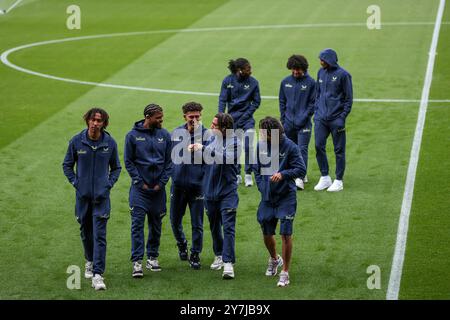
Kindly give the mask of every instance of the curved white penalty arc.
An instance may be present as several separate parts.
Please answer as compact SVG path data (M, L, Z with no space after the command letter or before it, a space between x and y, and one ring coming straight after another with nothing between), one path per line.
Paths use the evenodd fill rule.
M218 93L177 90L123 85L100 82L87 81L61 77L35 71L19 66L9 61L8 57L13 53L18 51L40 46L76 41L115 37L149 35L154 34L174 33L207 32L241 30L275 29L294 28L334 27L343 27L366 26L366 23L325 23L323 24L305 24L283 25L238 26L232 27L218 27L202 28L180 29L153 30L147 31L106 34L84 36L43 41L24 45L9 49L1 54L0 58L2 63L11 68L21 72L40 77L54 80L77 84L116 89L141 91L162 93L205 96L218 96ZM395 103L409 103L420 102L420 100L408 99L354 99L355 102L368 102L372 103L376 102ZM393 26L406 25L427 25L432 23L424 22L393 22L384 24ZM262 99L273 100L279 99L277 96L262 96ZM450 100L436 100L436 102L450 102Z

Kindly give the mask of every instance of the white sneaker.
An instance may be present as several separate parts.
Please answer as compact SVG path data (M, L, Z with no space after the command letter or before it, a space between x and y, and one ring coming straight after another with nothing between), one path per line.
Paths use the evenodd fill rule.
M237 175L237 184L241 184L242 182L242 176L241 175Z
M274 259L271 257L269 257L268 266L265 275L268 276L275 276L278 272L278 268L282 266L283 264L283 260L281 256L279 255L278 254L276 259Z
M151 258L147 259L146 266L146 268L152 271L157 272L161 271L162 270L157 259L158 258L150 257Z
M224 263L223 264L222 256L216 256L213 262L210 267L213 270L219 270L223 267Z
M288 272L284 271L281 271L279 280L277 284L278 287L284 287L288 286L290 282L289 280L289 276Z
M343 190L343 182L344 181L335 179L333 183L327 190L329 192L337 192Z
M96 290L106 290L106 286L104 282L104 278L101 275L97 274L92 278L92 287Z
M233 279L234 277L234 271L233 264L230 262L226 262L228 263L224 263L224 267L222 276L224 280L225 279Z
M308 181L309 183L308 178L306 174L303 180L304 183L308 183Z
M135 261L134 263L133 261L133 266L132 277L135 278L142 278L143 276L143 272L142 263L139 261Z
M330 176L322 176L319 181L318 183L314 188L314 190L319 191L324 190L328 188L332 185L332 181Z
M252 175L250 174L245 174L245 186L248 187L253 186L253 182Z
M93 278L93 262L91 261L87 261L85 264L85 277L86 279L90 279Z
M295 182L297 189L302 190L304 190L304 183L302 179L298 178L297 179L296 177Z

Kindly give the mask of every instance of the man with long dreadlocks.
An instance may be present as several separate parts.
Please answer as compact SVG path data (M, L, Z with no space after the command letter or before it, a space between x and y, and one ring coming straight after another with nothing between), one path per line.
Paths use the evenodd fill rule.
M228 69L232 73L223 79L219 98L218 113L224 113L227 106L228 108L227 112L232 116L234 123L234 129L240 129L245 133L245 137L239 137L240 139L245 138L244 144L245 156L245 186L253 186L251 159L252 155L250 148L252 148L251 141L251 136L254 132L255 122L253 115L261 103L259 84L257 80L251 76L252 72L250 62L244 58L237 58L239 59L229 61ZM242 182L242 178L240 174L241 166L239 165L238 170L237 181L238 185Z
M292 242L293 222L296 212L297 203L296 198L296 185L294 179L304 176L306 168L297 145L286 137L283 127L277 119L270 117L266 117L259 122L260 133L260 141L257 147L255 173L255 177L258 189L261 194L261 200L257 213L257 218L262 230L265 245L270 255L266 272L266 276L277 276L278 268L283 266L277 286L284 287L289 284L289 269L292 251ZM276 250L275 231L279 220L280 222L280 233L282 241L282 256L278 255Z
M135 123L134 128L126 135L124 158L126 168L132 180L129 195L129 203L132 221L131 230L131 260L133 264L132 277L137 278L143 277L142 262L145 247L144 232L145 215L148 219L149 231L147 245L147 257L146 268L152 271L162 271L158 261L161 232L162 220L166 213L166 194L165 187L170 177L172 168L171 153L171 137L169 132L162 128L163 118L163 110L158 104L150 104L144 108L144 119Z

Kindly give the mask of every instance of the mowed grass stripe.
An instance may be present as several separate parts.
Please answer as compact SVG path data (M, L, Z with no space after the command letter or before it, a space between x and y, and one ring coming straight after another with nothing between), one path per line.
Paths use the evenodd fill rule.
M179 0L167 2L158 0L148 1L134 1L132 5L123 1L91 1L81 0L77 2L82 14L81 30L68 31L65 25L67 17L66 8L74 2L66 0L57 0L31 2L28 6L19 7L0 20L0 48L2 52L10 48L27 43L45 40L104 33L160 29L185 28L209 12L223 4L226 0L198 1L194 4ZM144 41L134 38L126 38L105 40L101 39L87 45L80 43L42 47L19 52L11 57L11 61L38 70L45 70L59 75L93 79L100 82L109 77L130 63L139 56L168 38L174 34L165 34L155 36ZM1 64L0 69L0 77L4 80L0 84L0 109L2 126L0 126L0 148L5 146L85 93L93 88L49 80L45 80L18 72ZM23 121L23 114L27 114L27 120ZM170 12L171 19L166 19Z
M450 140L448 133L450 126L450 109L446 107L429 108L425 126L416 180L404 266L400 294L400 299L450 299L450 275L449 271L450 241L449 227L450 223L450 199L448 195L450 191L450 163L448 159L450 155ZM450 27L442 25L431 92L431 98L440 97L448 93L450 64L447 58L450 53ZM450 18L450 10L447 4L444 15L444 19Z

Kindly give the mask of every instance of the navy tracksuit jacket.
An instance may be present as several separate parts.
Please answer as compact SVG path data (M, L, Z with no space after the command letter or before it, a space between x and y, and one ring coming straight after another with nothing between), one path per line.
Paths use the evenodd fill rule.
M261 194L261 202L267 207L289 208L289 210L279 210L276 218L281 219L287 215L295 215L295 209L297 204L296 199L296 190L297 190L294 179L304 176L306 171L306 167L296 144L284 135L283 136L278 148L278 153L273 154L271 143L259 142L257 149L257 163L255 167L255 178L258 189ZM258 211L258 220L260 223L265 220L269 220L275 217L266 216L267 213ZM278 182L270 182L271 175L278 172L282 174L283 179ZM272 156L278 158L278 168L270 168L275 163L268 161ZM265 168L268 172L262 172Z
M187 148L189 144L199 143L203 145L203 135L207 129L202 126L191 133L187 130L187 125L185 124L175 129L172 133L172 150L173 156L177 156L183 160L182 163L173 163L171 194L170 205L170 217L172 229L178 246L183 246L188 244L183 230L182 221L187 206L189 206L191 219L192 235L192 242L191 253L199 253L202 251L203 237L203 228L204 198L202 188L203 173L202 156L201 151L195 152L189 152Z
M319 58L328 63L330 67L326 69L321 68L318 72L317 83L314 120L315 124L315 132L316 156L322 176L327 176L329 172L328 162L326 152L326 140L331 132L336 160L336 179L342 180L345 169L345 150L346 144L345 121L351 110L353 99L352 79L351 75L337 64L338 59L335 51L331 49L325 49L320 53Z
M149 234L147 244L147 257L158 257L159 253L162 219L166 212L166 194L165 187L170 177L172 168L171 153L171 136L167 130L158 128L150 129L143 128L144 119L135 123L134 128L126 135L124 157L126 168L132 180L129 195L129 203L132 220L131 232L132 246L132 252L131 259L133 262L142 260L144 253L144 228L145 216L148 215ZM160 185L160 191L154 191L153 189L156 185ZM149 187L148 191L143 188L144 182Z
M64 173L68 180L76 188L76 201L75 212L77 220L80 224L80 233L84 248L85 257L87 261L93 261L93 274L103 274L105 269L106 247L106 227L110 212L110 190L119 178L121 170L116 141L104 130L101 139L95 142L87 138L87 128L70 139L68 149L63 164ZM76 172L73 170L76 164Z
M284 128L287 137L298 145L306 168L308 163L308 148L311 137L312 126L311 122L311 118L314 113L315 91L315 81L307 72L303 77L297 78L291 75L283 79L280 85L279 94L279 98L280 118Z
M238 205L237 179L240 142L237 137L235 135L228 137L224 137L222 141L214 136L210 139L203 151L203 156L210 155L222 160L222 164L205 162L204 169L203 188L207 213L209 220L213 243L213 250L216 256L221 256L224 262L235 263L235 236L236 212Z
M234 123L234 129L241 129L245 131L255 128L255 122L253 115L260 105L261 101L259 85L258 81L251 76L245 78L241 78L234 74L229 74L222 82L219 99L218 112L224 113L227 106L228 108L227 112L232 116ZM250 146L247 138L244 142L245 158L245 172L249 174L252 171L249 162L250 151L249 150ZM240 170L240 164L238 168Z

